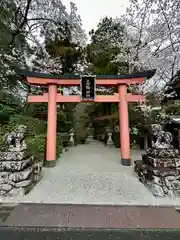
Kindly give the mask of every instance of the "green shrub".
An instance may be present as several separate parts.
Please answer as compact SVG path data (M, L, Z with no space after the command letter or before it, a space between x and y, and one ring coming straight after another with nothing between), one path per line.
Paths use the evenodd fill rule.
M62 133L58 133L58 140L56 141L60 141L57 143L61 146L65 145L64 146L66 145L67 147L69 140L69 134L66 132L60 132Z
M75 133L75 143L78 144L84 144L85 141L88 135L88 129L86 128L76 128Z
M47 129L46 122L42 120L39 120L39 119L27 116L19 115L15 115L11 117L9 123L10 126L13 126L13 130L17 125L21 125L22 124L27 126L27 135L44 134L46 133Z
M0 111L0 124L7 124L9 122L10 116L9 114L4 112Z
M2 103L0 103L0 124L6 124L8 123L11 116L15 114L15 110L9 106Z
M56 145L56 157L57 159L60 157L62 142L62 138L61 140L60 134L57 134Z
M32 155L36 157L39 161L44 161L46 157L46 134L36 134L36 135L32 137L28 137L26 141L27 141L28 150L29 150ZM57 135L56 153L56 157L58 160L60 153L60 136Z
M7 133L12 131L13 130L11 126L9 125L1 125L0 123L0 150L3 145L4 139L4 135Z
M29 137L26 139L28 149L32 155L36 157L38 160L43 161L45 152L45 135L43 134L36 134L36 135Z
M5 134L14 130L14 127L8 124L4 124L6 125L0 125L0 133L1 135L5 135Z
M0 150L3 146L3 144L4 136L2 135L0 135Z

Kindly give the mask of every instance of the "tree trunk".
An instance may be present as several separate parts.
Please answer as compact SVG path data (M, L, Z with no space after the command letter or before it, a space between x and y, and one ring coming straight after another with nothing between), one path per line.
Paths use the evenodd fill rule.
M147 149L148 147L148 136L146 134L144 137L144 149Z

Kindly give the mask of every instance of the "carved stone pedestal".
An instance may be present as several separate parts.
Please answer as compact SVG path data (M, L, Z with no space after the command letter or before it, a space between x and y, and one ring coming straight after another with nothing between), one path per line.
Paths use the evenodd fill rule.
M70 147L74 146L75 142L74 141L74 133L73 132L69 134L70 138L69 139L69 145Z
M107 133L108 137L106 144L106 147L114 147L114 143L112 139L112 132L109 132Z
M151 148L147 149L146 154L142 155L142 160L135 161L135 167L134 169L140 181L147 186L154 195L160 197L168 196L173 197L180 196L180 158L179 151L171 145L172 137L170 133L165 132L161 130L156 136L156 142L153 143Z
M106 127L105 129L107 138L106 143L106 147L111 147L109 148L114 147L114 143L112 139L112 128L110 127Z

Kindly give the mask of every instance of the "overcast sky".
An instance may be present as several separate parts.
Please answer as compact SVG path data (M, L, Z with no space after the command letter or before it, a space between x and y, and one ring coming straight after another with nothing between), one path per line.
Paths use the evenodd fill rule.
M129 0L72 0L76 5L78 7L78 11L82 19L83 25L83 27L86 31L87 34L91 29L96 28L97 24L98 24L99 20L105 16L114 17L118 17L125 12L127 6L129 6ZM62 0L62 1L67 8L67 10L69 5L70 1L71 0Z

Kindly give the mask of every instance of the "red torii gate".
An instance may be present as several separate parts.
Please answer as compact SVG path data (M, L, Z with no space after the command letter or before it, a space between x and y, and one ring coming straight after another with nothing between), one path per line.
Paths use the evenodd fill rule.
M58 76L50 74L31 72L25 72L24 76L27 78L27 82L31 85L48 85L48 93L44 93L43 95L36 96L28 95L28 103L37 103L48 102L48 111L47 134L46 161L48 166L54 166L56 162L56 136L57 114L57 103L85 102L84 100L81 100L80 96L68 95L70 96L64 96L57 92L57 85L66 86L80 86L80 75L70 75ZM149 79L155 74L156 70L148 70L150 71L140 72L136 73L127 75L96 75L96 86L106 86L113 87L118 86L118 92L113 95L96 95L96 99L91 102L118 102L119 104L120 133L121 159L121 164L125 166L131 166L130 139L129 128L128 105L129 102L140 102L145 101L145 95L134 95L130 93L127 93L127 86L142 83L145 79Z

